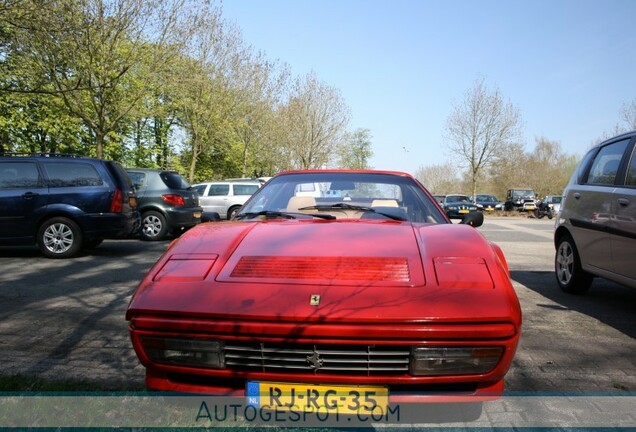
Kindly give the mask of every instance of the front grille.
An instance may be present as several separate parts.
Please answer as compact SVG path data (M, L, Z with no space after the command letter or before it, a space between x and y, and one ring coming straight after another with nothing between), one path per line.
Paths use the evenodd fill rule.
M362 376L385 375L400 375L408 372L410 348L403 346L386 346L364 345L357 346L331 345L299 345L268 343L242 343L230 342L225 345L225 362L228 369L236 371L254 371L276 373L309 373L319 375L355 375Z

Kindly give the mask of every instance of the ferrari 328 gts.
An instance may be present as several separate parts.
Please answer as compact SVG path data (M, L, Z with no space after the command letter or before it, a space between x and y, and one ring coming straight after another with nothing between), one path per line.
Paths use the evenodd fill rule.
M423 185L409 174L374 170L310 170L279 173L253 195L231 221L200 224L174 241L137 287L126 314L134 348L146 371L146 387L154 390L241 396L266 406L289 407L299 404L369 410L395 402L426 400L432 395L493 396L503 393L503 381L515 353L521 330L521 310L510 280L506 259L498 246L488 241L476 228L484 222L481 212L467 214L461 223L453 224Z

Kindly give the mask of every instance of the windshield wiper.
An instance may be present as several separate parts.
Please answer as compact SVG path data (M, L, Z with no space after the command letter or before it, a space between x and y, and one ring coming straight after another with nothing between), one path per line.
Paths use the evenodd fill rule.
M403 215L394 214L384 211L378 211L377 209L370 207L353 205L345 203L336 203L334 204L324 204L299 208L299 210L311 210L313 209L321 211L326 211L334 209L341 210L354 210L358 211L375 213L386 217L393 220L402 221L408 220Z
M250 218L254 218L260 216L265 216L266 219L274 219L278 218L289 219L297 219L299 215L313 217L330 220L337 218L333 215L323 214L313 214L295 213L275 211L266 210L266 211L255 212L241 213L236 216L237 221L238 220Z
M249 218L254 218L260 216L265 216L266 219L273 219L277 218L290 219L296 219L295 215L287 213L278 211L263 210L265 211L254 212L240 213L236 216L237 221L238 220Z
M362 206L358 206L345 203L336 203L334 204L323 204L305 207L299 208L299 210L313 210L313 209L321 211L326 211L334 209L354 210L363 211L375 212L374 208Z

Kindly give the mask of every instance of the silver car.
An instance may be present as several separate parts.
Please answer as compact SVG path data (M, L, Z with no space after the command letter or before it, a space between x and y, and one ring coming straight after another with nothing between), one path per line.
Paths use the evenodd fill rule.
M193 185L192 188L198 192L200 205L205 212L214 212L218 213L221 219L231 219L250 196L259 189L261 185L258 181L254 182L236 181L220 181L218 182L206 182Z
M589 289L594 276L603 277L636 289L636 266L633 261L636 254L636 156L634 152L636 141L636 130L607 140L588 151L573 174L565 190L554 236L556 249L555 268L557 281L562 290L572 293L583 293Z

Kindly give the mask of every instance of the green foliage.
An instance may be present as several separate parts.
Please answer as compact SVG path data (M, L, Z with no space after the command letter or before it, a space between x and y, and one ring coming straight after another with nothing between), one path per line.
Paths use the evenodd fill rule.
M369 168L369 160L373 154L371 140L371 133L369 129L360 128L352 133L346 135L346 140L343 146L339 147L339 165L341 168L362 169Z
M307 163L318 165L326 164L336 147L350 158L346 165L365 166L371 153L369 130L357 130L342 144L349 113L338 91L318 81L314 75L290 81L287 67L267 60L244 43L238 30L222 19L221 10L215 3L192 0L57 0L49 2L22 0L0 9L0 151L45 152L63 152L114 159L128 166L176 169L192 181L237 177L271 175L294 166L296 160L312 152L321 156ZM310 128L321 131L320 141L302 143L302 151L295 140ZM311 113L311 124L294 114ZM162 21L167 15L174 19Z

